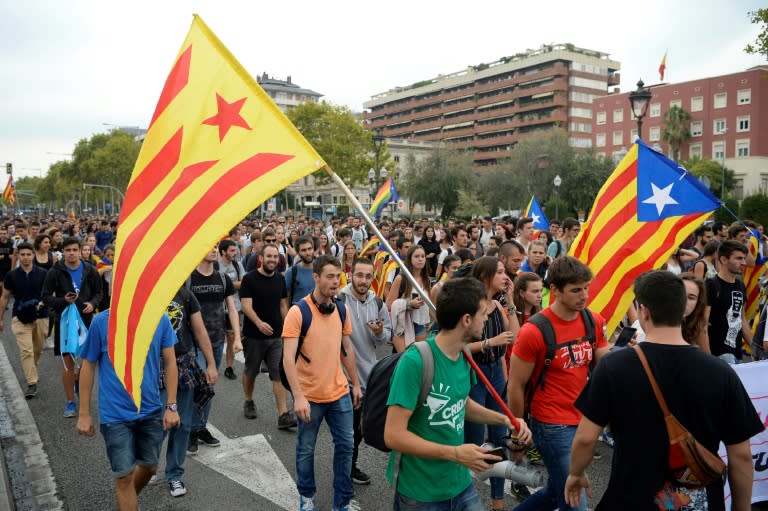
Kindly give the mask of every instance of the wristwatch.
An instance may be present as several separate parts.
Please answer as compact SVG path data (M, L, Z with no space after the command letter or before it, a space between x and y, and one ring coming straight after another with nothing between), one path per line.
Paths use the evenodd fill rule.
M177 403L167 403L165 407L166 409L175 413L178 413L178 408Z

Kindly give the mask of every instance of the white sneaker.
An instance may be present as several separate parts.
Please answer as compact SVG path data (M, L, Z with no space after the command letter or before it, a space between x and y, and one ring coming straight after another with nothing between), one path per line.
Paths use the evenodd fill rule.
M149 486L154 486L162 483L165 481L160 477L159 477L157 473L154 473L148 483Z
M300 495L300 511L315 511L316 509L314 505L313 497L308 498Z
M170 494L173 497L179 497L184 495L188 492L182 481L178 480L173 480L169 482Z

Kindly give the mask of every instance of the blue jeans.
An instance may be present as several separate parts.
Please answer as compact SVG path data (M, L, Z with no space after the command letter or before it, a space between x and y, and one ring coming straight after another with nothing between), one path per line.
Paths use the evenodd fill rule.
M212 403L212 399L207 402L203 409L202 413L196 409L194 411L192 429L194 431L198 431L206 428ZM217 371L219 370L226 342L222 342L217 345L212 347L214 359L216 365ZM202 350L197 350L197 361L199 366L204 370L207 368L206 360Z
M475 488L471 483L470 486L454 498L437 502L421 502L410 498L396 492L393 507L394 511L484 511L483 505L479 495Z
M168 439L167 448L165 472L165 477L167 481L177 480L181 480L184 473L183 465L185 461L193 417L195 410L193 398L194 398L194 389L184 388L180 386L177 391L177 403L180 420L180 426L166 431L165 434ZM167 400L167 391L164 389L161 394L161 402L165 403Z
M145 417L130 421L101 424L100 429L105 441L105 445L113 476L118 479L132 473L136 465L147 467L153 467L157 466L163 438L163 411L160 410Z
M299 418L296 442L296 468L297 490L300 495L309 498L314 497L316 490L314 467L314 458L316 441L321 421L325 419L331 434L334 445L333 464L333 484L334 490L333 507L340 507L348 505L353 495L351 478L353 443L353 410L351 398L348 394L336 401L328 403L310 403L310 422L305 422Z
M506 427L481 424L465 421L465 442L482 445L486 438L484 430L488 429L488 440L496 446L504 445L503 437L507 435L508 431ZM482 371L502 398L505 394L506 381L501 360L498 360L489 364L483 363L478 364ZM501 408L483 383L479 382L470 390L469 397L480 405L492 410L501 412ZM499 500L504 498L504 489L505 479L495 477L490 479L491 491L491 499Z
M528 498L521 504L515 508L515 511L539 510L556 508L560 511L567 511L575 509L586 511L587 495L583 490L578 508L572 508L565 503L564 488L568 474L571 457L571 448L576 429L576 426L543 423L531 418L530 423L534 441L539 450L548 473L548 480L546 486Z

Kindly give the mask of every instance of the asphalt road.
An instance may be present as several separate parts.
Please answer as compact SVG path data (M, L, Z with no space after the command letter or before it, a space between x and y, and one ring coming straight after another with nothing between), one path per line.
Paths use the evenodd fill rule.
M210 422L224 435L222 446L217 448L200 447L200 455L187 458L184 480L189 492L183 497L172 499L165 484L147 487L138 500L142 510L171 510L252 509L274 511L298 509L294 480L295 432L277 430L277 416L269 382L265 374L257 378L255 397L259 417L252 421L242 416L242 392L240 382L221 378L217 385ZM51 466L64 508L70 510L115 510L112 479L101 434L86 439L75 432L75 420L62 418L64 400L60 379L61 361L46 349L40 363L39 395L28 402ZM368 511L390 510L392 505L392 491L384 477L387 455L362 444L359 467L372 476L372 485L355 487L355 501L361 509ZM329 511L332 503L332 442L326 427L321 429L316 454L317 508ZM610 467L611 449L600 442L598 449L604 458L593 462L589 472L597 499L603 493ZM5 331L0 336L19 382L24 382L17 347L12 333ZM490 508L488 484L477 483L486 505ZM518 503L512 495L506 497L506 507L511 510ZM238 362L235 368L238 377L242 371L242 364ZM389 352L390 347L382 347L381 356ZM438 478L424 484L440 484ZM3 379L14 375L2 374Z

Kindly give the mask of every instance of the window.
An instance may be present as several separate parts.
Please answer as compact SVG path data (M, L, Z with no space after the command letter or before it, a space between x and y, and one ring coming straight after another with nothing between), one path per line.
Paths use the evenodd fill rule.
M737 91L737 104L742 105L751 104L751 89L744 89Z
M623 109L615 109L613 113L613 122L616 123L623 122Z
M574 86L581 87L596 89L600 89L607 92L607 80L597 80L580 77L570 76L569 81L570 85Z
M621 131L614 131L613 134L613 145L622 145L623 137L623 132Z
M703 109L703 96L699 96L695 97L691 97L691 112L695 112L702 111Z
M712 143L712 148L713 160L720 162L724 161L725 155L724 151L725 147L724 142L720 141Z
M661 131L660 127L651 127L649 131L649 141L659 141L661 137Z
M597 125L604 125L606 122L606 113L605 111L601 111L596 113L596 121Z
M596 147L604 147L606 144L606 134L604 133L600 133L596 135L596 139L595 143Z
M750 129L750 115L741 116L737 117L737 132L748 132Z
M650 117L659 117L661 114L661 104L659 103L651 103L650 106Z
M702 144L700 143L694 143L696 144L691 144L689 148L689 156L690 158L694 158L696 157L701 158L702 156Z
M592 94L580 92L573 91L569 93L569 99L572 101L582 102L591 104L594 99L599 96L596 94Z
M677 107L682 108L682 100L678 99L676 99L670 101L670 108L677 106Z
M636 128L630 131L630 142L634 143L637 138L638 133Z
M727 93L718 93L714 95L714 108L716 109L725 108L727 105Z
M592 118L592 110L588 108L572 107L569 111L569 115L575 117Z
M736 157L748 157L749 155L750 143L750 139L740 139L736 141Z
M726 131L726 120L724 119L716 119L714 122L713 133L716 134L724 134Z
M592 133L592 127L591 123L570 122L570 131L575 132Z
M764 174L761 174L760 179L760 191L763 195L764 194L768 193L768 175Z
M701 121L695 121L691 123L691 136L694 137L702 136L703 132L703 122Z

